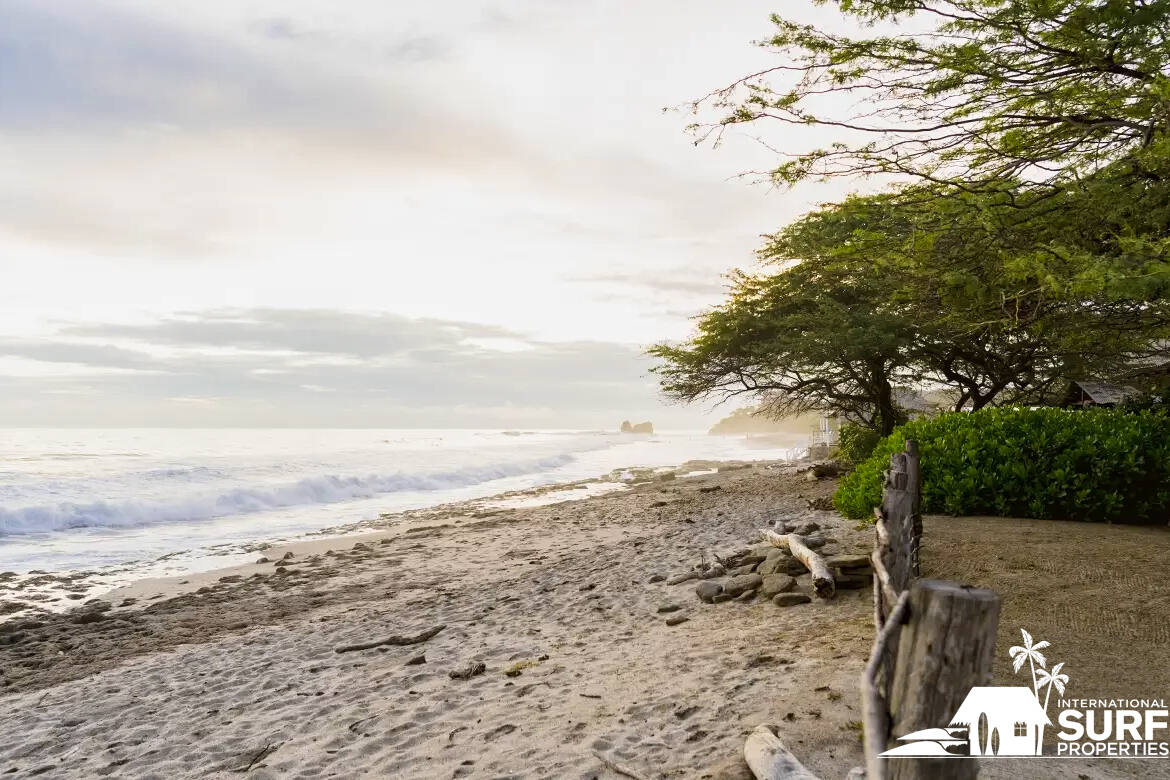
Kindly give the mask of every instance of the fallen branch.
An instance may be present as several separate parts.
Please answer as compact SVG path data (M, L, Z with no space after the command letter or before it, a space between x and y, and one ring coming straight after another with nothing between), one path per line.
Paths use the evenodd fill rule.
M599 751L593 751L594 756L606 766L618 774L638 780L648 780L648 777L627 766L617 762L607 757Z
M431 639L444 629L446 625L440 625L412 636L393 635L376 641L335 647L335 653L341 653L364 650L386 645L397 646L406 646L420 643Z
M836 584L832 573L823 558L808 547L802 537L796 534L787 534L788 547L794 558L800 561L810 572L812 579L813 592L819 597L827 599L834 597L836 590Z
M775 547L788 550L811 574L814 593L819 597L828 599L835 595L836 585L833 574L824 559L811 548L823 546L824 539L812 537L803 537L795 533L783 534L767 529L760 529L760 538Z
M789 549L789 546L787 537L790 532L786 531L782 533L768 529L759 529L759 533L762 540L779 549ZM822 536L805 536L800 538L802 538L804 545L810 549L818 549L825 546L827 542Z
M761 724L747 738L744 748L744 757L755 778L759 780L820 780L800 763L777 736L772 727Z

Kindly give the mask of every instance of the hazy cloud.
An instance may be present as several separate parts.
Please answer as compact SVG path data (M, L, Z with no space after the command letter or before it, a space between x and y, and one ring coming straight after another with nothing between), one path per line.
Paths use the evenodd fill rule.
M555 343L535 341L502 329L455 321L321 311L243 310L199 313L149 325L77 325L63 328L57 338L0 341L0 356L80 366L76 374L0 382L0 391L63 395L83 391L92 407L131 396L152 405L175 399L206 399L208 407L202 414L230 421L257 402L319 404L303 424L339 424L338 410L329 405L385 403L400 411L398 421L388 420L384 409L379 415L382 425L421 424L406 410L451 407L513 409L513 418L499 418L499 424L522 424L523 415L536 408L569 416L589 409L589 416L632 414L653 397L652 382L646 375L647 362L635 346L592 342ZM524 347L501 350L480 345L478 339L507 339ZM134 373L107 375L105 369L132 369ZM117 341L125 346L113 347L100 341Z

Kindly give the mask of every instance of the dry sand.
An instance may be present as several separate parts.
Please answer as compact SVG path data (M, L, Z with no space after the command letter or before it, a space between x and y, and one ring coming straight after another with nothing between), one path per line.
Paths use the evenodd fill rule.
M849 591L833 602L780 609L768 602L703 605L694 596L694 582L670 586L649 579L690 569L708 549L740 545L772 517L806 515L804 496L826 495L833 487L758 468L635 487L622 493L535 508L505 510L486 518L461 517L449 510L413 514L409 525L373 533L366 539L316 540L292 550L294 563L279 573L272 563L179 583L144 583L133 589L139 602L78 624L86 613L43 617L0 636L5 696L0 724L0 769L18 776L172 778L238 777L283 778L616 777L599 755L653 777L749 777L740 757L744 738L758 723L784 721L787 738L815 770L837 777L860 761L854 688L871 640L869 594ZM429 641L337 654L337 646L420 632L446 626ZM865 547L871 536L826 512L816 513L847 552ZM479 660L487 671L465 681L448 674ZM665 621L680 614L689 620L671 627ZM156 591L165 596L139 608ZM670 603L682 609L659 614Z
M805 500L830 495L833 482L810 483L786 469L759 466L669 482L654 482L586 500L473 515L474 507L454 506L387 518L361 537L326 537L263 552L273 560L294 554L284 566L265 563L176 580L144 582L110 596L114 606L0 623L0 775L16 777L249 778L617 778L610 761L646 778L751 778L741 759L743 739L759 723L777 723L794 752L819 776L838 779L861 761L856 683L873 638L870 593L844 590L836 600L780 609L766 601L701 605L691 582L673 586L650 580L688 570L707 550L741 546L759 526L777 518L815 519L836 541L827 552L868 552L873 534L829 512L808 511ZM1043 575L1059 585L1060 575L1036 565L1026 578L1015 570L1028 558L1026 534L1043 547L1064 537L1052 528L987 535L978 521L960 522L928 521L924 564L932 577L967 578L1002 589L1006 633L1022 625L1053 629L1029 611ZM1097 759L985 765L989 777L1163 777L1170 762ZM1121 530L1126 543L1145 545L1145 571L1170 550L1170 535L1142 529L1096 529L1097 544L1066 543L1059 551L1087 571L1113 555L1105 531ZM1167 646L1152 633L1140 647L1146 658L1112 658L1124 680L1138 679L1154 663L1163 667L1146 679L1163 684ZM417 644L336 653L339 646L418 634L441 626L439 633ZM1151 576L1140 596L1153 605L1155 619L1170 609L1167 585ZM475 662L486 670L466 680L449 676ZM972 570L972 558L1006 563ZM1075 612L1080 601L1070 597L1060 607Z

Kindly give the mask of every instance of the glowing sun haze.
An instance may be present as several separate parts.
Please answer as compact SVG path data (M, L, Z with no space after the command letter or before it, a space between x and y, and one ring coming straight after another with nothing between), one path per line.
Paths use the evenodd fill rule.
M711 418L707 410L663 407L639 351L650 342L686 335L689 317L720 298L723 271L750 263L760 233L775 229L819 198L816 191L795 196L730 178L773 161L765 149L741 137L717 151L694 147L684 131L689 115L663 111L773 61L749 42L768 33L767 6L754 2L713 3L708 0L409 2L76 0L0 0L0 258L0 425L291 425L612 427L623 417L652 419L662 427L692 427Z

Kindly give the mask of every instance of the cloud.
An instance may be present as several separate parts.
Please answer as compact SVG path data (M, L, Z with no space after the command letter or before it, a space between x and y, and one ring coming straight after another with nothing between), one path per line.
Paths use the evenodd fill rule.
M469 423L476 410L494 409L494 418L475 424L540 424L530 416L538 409L547 419L557 415L588 425L657 407L653 382L646 374L648 363L636 346L586 341L559 343L535 341L501 328L456 321L338 312L255 309L202 312L140 325L71 325L47 339L0 341L0 356L81 366L76 375L12 378L0 383L0 399L22 400L27 423L29 392L45 397L42 413L84 393L86 408L95 409L133 397L146 409L161 409L182 399L183 415L197 409L201 419L227 424L246 418L246 411L266 403L284 411L283 425L351 424L353 408L374 416L364 424L403 425L443 425L442 410L459 410ZM506 340L525 348L501 350L491 340ZM129 374L108 374L113 368L134 370Z

